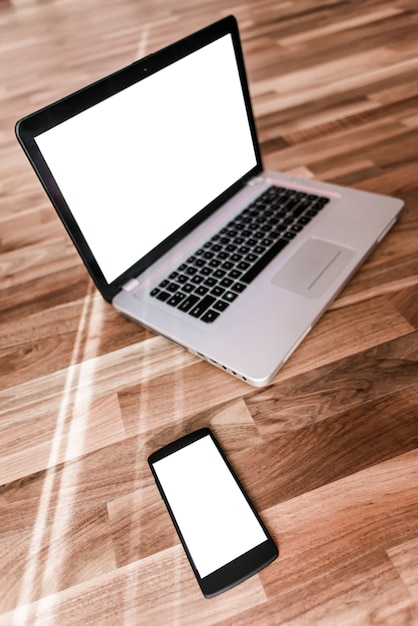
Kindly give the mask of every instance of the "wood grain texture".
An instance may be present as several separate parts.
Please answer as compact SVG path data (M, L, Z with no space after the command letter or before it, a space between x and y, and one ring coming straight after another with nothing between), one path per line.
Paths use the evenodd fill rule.
M261 624L341 626L418 626L418 38L418 8L415 0L297 0L185 1L111 0L0 0L0 515L0 625ZM14 138L14 124L19 118L231 12L239 22L265 167L401 197L406 203L400 221L364 264L269 386L255 390L118 315L99 295ZM213 429L280 548L280 558L254 578L210 601L202 596L145 461L151 451L202 425Z

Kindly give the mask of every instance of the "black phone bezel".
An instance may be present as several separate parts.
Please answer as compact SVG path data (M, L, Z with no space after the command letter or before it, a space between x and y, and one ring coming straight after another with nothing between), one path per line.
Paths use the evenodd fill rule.
M201 428L174 441L151 454L147 460L162 498L166 506L194 573L204 596L209 598L225 591L254 575L277 558L279 553L277 546L248 496L210 428ZM201 577L196 567L169 503L153 466L155 462L193 443L206 436L210 436L256 518L266 535L267 540L205 577Z

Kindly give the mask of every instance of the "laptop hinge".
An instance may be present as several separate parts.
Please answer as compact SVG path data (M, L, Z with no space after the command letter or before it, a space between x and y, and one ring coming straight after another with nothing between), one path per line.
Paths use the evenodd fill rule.
M258 176L247 181L247 186L253 186L258 184L264 181L264 179L262 175L258 175Z
M139 286L139 283L137 279L132 278L126 283L122 286L122 289L128 292L132 291Z

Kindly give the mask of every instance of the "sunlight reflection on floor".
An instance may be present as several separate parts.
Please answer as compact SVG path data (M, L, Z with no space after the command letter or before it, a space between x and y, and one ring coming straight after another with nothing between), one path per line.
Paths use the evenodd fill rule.
M100 335L99 331L102 321L102 302L95 295L93 286L85 297L70 364L68 368L55 428L51 441L51 446L46 473L27 557L25 571L22 578L21 589L17 605L21 607L16 612L14 623L18 626L23 626L27 621L28 604L39 597L59 591L60 575L65 566L65 553L58 562L55 552L50 553L49 548L57 544L57 540L64 534L71 515L73 503L62 495L68 493L70 486L74 493L76 477L74 468L64 469L58 477L57 470L61 461L82 456L84 448L84 435L88 427L88 423L91 387L95 374L91 358L84 366L83 356L88 346L89 355L97 353L98 346L91 345L93 340L97 345ZM81 411L85 417L85 421L76 420L76 428L73 427L73 416ZM42 545L47 545L46 556L43 555ZM42 579L38 580L38 571L42 572ZM50 584L55 584L58 589L52 589ZM46 564L40 562L42 558L46 558ZM58 498L52 502L56 493ZM48 521L52 516L52 524Z

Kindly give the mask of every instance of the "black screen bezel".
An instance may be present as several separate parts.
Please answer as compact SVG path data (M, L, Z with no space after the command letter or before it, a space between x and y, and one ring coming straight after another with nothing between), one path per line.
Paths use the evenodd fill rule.
M18 121L15 130L17 138L51 201L96 285L105 299L110 302L128 280L137 276L190 232L242 187L249 179L262 171L262 163L250 98L237 22L232 15L221 20L70 95ZM83 111L171 64L226 34L231 34L237 61L256 159L256 166L253 168L157 246L110 283L106 280L94 256L40 151L35 141L35 137Z
M276 545L224 454L218 442L209 428L203 428L186 435L151 454L147 459L158 488L167 508L203 594L207 597L212 597L227 590L250 577L262 569L276 559L279 553ZM177 522L154 468L154 463L206 436L210 436L240 490L244 496L261 527L266 535L265 541L204 578L200 576Z

